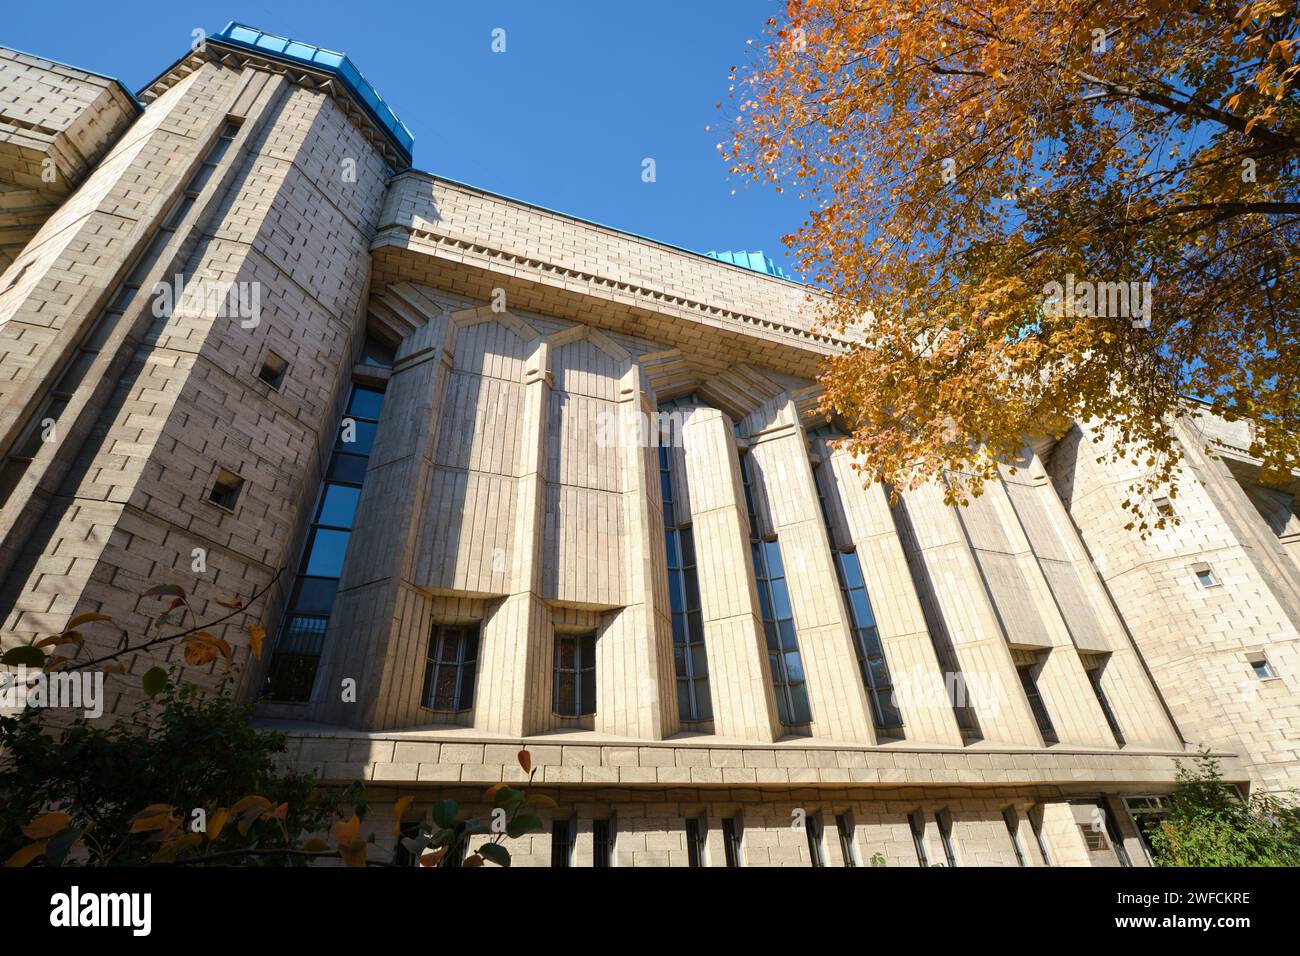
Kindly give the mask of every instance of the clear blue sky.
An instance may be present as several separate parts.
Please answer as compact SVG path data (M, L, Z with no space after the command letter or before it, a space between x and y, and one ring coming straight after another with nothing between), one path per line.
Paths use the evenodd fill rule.
M780 237L801 223L805 210L794 197L731 181L716 149L730 111L714 108L726 96L729 67L742 61L766 18L780 13L783 5L772 0L668 0L664 2L533 0L378 2L319 0L270 3L127 0L22 2L6 0L0 43L114 77L135 92L187 50L195 27L215 32L231 19L347 53L414 134L416 168L691 249L761 249L790 268ZM507 53L491 52L491 30L506 30ZM641 182L644 157L655 159L657 182Z

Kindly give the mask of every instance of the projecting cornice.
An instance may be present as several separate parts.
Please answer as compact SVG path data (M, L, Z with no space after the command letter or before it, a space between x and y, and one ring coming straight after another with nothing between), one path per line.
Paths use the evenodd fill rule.
M825 358L848 348L850 343L814 328L820 294L801 285L411 170L393 178L372 250L374 290L392 282L411 281L486 300L496 288L505 288L510 307L541 312L645 338L731 363L748 363L812 379Z

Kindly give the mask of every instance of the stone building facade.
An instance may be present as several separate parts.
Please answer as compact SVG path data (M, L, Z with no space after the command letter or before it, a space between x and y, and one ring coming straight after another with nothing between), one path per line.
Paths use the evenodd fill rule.
M1186 461L1177 499L1148 503L1179 522L1144 539L1125 529L1126 469L1099 461L1107 440L1085 425L1027 444L1024 461L965 509L946 507L938 486L890 500L834 444L836 424L816 417L818 363L849 344L814 328L815 292L780 278L474 189L410 168L411 136L345 57L233 25L182 57L133 98L113 81L30 55L0 50L0 622L6 648L57 632L88 610L115 620L84 629L92 650L143 632L162 606L140 592L162 582L184 586L202 620L224 616L231 596L256 599L220 627L238 655L238 691L290 737L289 762L333 783L364 779L376 807L413 793L417 809L448 794L473 807L490 783L521 778L514 754L525 744L558 806L542 833L512 841L516 865L1146 865L1141 829L1174 783L1175 761L1204 746L1219 755L1231 783L1280 790L1300 782L1300 525L1292 486L1262 479L1245 426L1192 417L1184 427ZM113 713L135 707L144 669L183 664L175 646L136 654L130 675L108 677ZM250 656L245 626L262 624L269 636L262 658ZM185 679L215 685L220 664L183 670Z

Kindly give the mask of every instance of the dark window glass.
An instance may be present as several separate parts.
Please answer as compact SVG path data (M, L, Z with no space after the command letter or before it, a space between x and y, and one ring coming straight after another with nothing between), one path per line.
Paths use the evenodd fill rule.
M835 817L841 852L846 867L857 867L857 862L856 852L853 841L853 827L846 814L840 814Z
M839 582L852 627L860 673L872 710L873 721L879 731L899 729L903 723L901 714L893 700L894 689L858 557L855 550L835 552L833 556ZM830 524L823 483L822 466L813 467L814 482L827 524L828 541L834 541L833 529Z
M350 532L319 528L315 528L310 539L304 573L311 576L340 578Z
M300 577L296 585L292 606L296 612L327 615L330 613L338 586L338 580L334 578L322 578Z
M327 618L292 615L286 620L279 644L278 649L288 652L306 654L319 654L322 646L328 622Z
M472 709L478 644L478 625L454 626L435 625L429 642L422 698L423 706L433 710L457 712Z
M924 867L930 866L925 845L924 832L924 819L919 810L908 815L909 825L914 843L914 848L916 852L919 866Z
M342 570L351 528L354 522L368 459L357 444L351 444L346 452L336 450L332 455L316 507L315 518L305 546L297 578L276 650L277 657L285 640L292 641L291 622L304 614L320 616L322 633L330 613ZM349 409L360 408L376 419L381 411L383 391L355 386L348 400ZM319 644L311 655L294 666L313 670L321 649ZM472 696L473 655L467 668L460 664L460 682L464 683L467 673ZM363 425L373 431L375 424L358 421L358 429ZM305 693L301 697L289 698L281 696L276 699L307 699ZM306 682L309 691L311 681Z
M365 342L361 358L362 364L386 368L391 368L394 362L395 352L393 348L375 339L368 337Z
M351 529L360 495L360 488L343 485L327 485L323 493L317 521L318 524L333 527Z
M364 420L372 422L378 421L385 393L381 390L358 386L354 388L348 406L348 415L359 421Z
M658 449L661 489L664 499L665 546L674 646L674 660L679 716L682 721L700 721L712 719L712 715L698 578L691 526L679 525L673 498L672 451L662 445Z
M593 867L612 867L613 863L614 837L614 823L612 819L595 819L593 823Z
M570 867L573 841L573 824L571 820L554 820L552 829L551 862L551 867Z
M377 424L356 418L345 419L339 431L336 448L354 454L369 455L372 450Z
M1040 807L1035 811L1031 811L1029 815L1031 828L1035 837L1035 840L1045 865L1049 867L1053 865L1050 855L1043 837L1042 828L1042 808Z
M733 817L723 819L722 823L724 843L725 866L730 867L740 867L741 856L740 835L740 828L738 820Z
M1013 847L1018 866L1023 867L1027 865L1020 843L1018 829L1018 820L1014 809L1008 808L1003 811L1004 822Z
M595 632L578 635L555 635L555 649L553 711L558 715L575 717L594 714L596 709L596 637Z
M363 482L368 461L366 456L336 452L330 465L329 474L329 480L333 481L359 485Z
M824 867L824 861L822 852L820 819L814 815L808 815L805 820L805 831L810 857L811 867Z
M1108 802L1104 799L1100 801L1104 816L1106 829L1115 854L1121 866L1126 867L1131 867L1131 861L1125 847L1119 827Z
M945 810L935 814L935 821L939 832L947 863L949 867L956 867L957 863L951 836L951 825L950 818Z
M783 725L800 725L811 722L812 716L779 545L777 540L763 541L755 537L758 524L753 509L749 455L741 455L740 468L750 515L751 551L766 641L769 652L769 663L777 702L778 718Z
M1088 670L1087 674L1097 700L1109 727L1119 746L1123 747L1126 742L1118 722L1110 706L1102 686L1102 676L1103 668L1099 666Z
M704 866L705 850L705 830L704 821L700 818L687 818L686 823L686 828L688 863L690 867L700 867Z
M1038 690L1031 665L1017 666L1017 671L1028 701L1037 724L1045 740L1050 743L1056 743L1058 739L1049 714Z

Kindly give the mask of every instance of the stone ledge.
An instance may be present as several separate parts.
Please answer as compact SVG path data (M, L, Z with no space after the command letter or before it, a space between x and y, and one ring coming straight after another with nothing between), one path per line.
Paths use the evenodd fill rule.
M521 744L528 747L540 784L566 786L590 785L729 787L843 786L902 787L1078 786L1091 784L1112 788L1140 785L1173 786L1177 772L1176 761L1193 758L1193 752L1138 750L1109 751L1054 747L1049 750L907 748L896 744L873 748L826 741L796 740L762 744L694 738L647 742L601 742L596 734L574 733L511 740L468 731L367 733L331 727L258 721L258 727L285 731L290 739L283 765L320 774L322 782L449 783L484 785L502 781L521 782L526 778L515 759ZM1245 782L1247 777L1236 754L1216 753L1228 782Z

